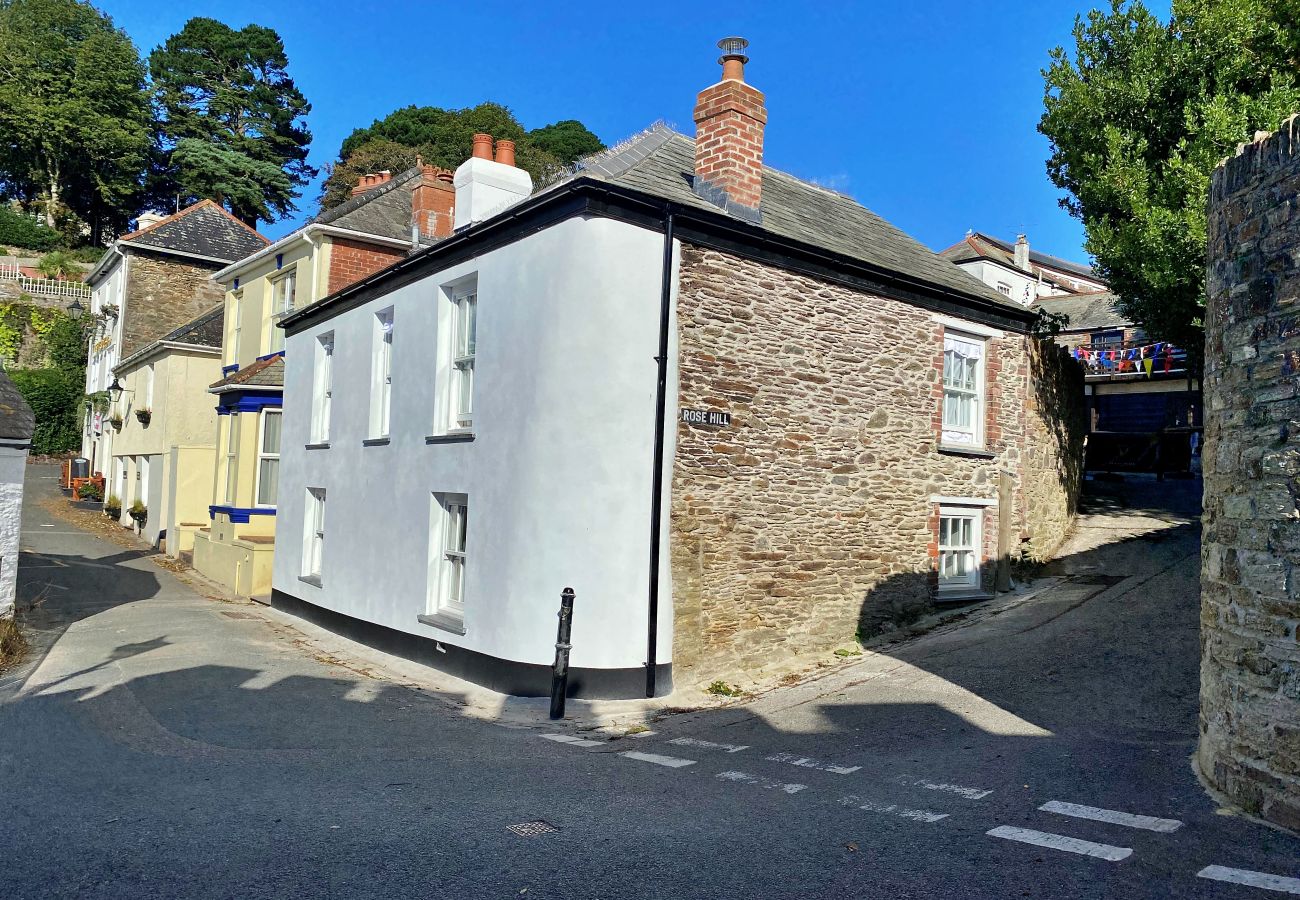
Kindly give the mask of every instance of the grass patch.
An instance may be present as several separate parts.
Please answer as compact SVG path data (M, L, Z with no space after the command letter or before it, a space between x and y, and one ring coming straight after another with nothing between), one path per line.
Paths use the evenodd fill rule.
M624 735L633 735L647 732L651 730L645 724L635 724L626 728Z
M710 684L706 690L710 694L717 696L734 697L739 697L744 695L744 691L739 687L719 680Z
M843 658L858 657L862 655L860 648L839 648L834 651L835 656Z
M21 659L27 648L27 642L16 622L13 618L0 616L0 670L13 665Z

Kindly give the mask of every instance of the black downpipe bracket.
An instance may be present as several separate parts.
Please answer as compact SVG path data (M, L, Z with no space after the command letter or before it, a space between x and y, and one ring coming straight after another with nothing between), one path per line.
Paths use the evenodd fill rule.
M662 516L665 416L668 364L669 333L672 297L672 274L674 239L674 213L667 211L665 221L665 238L663 254L661 284L661 301L657 363L657 375L650 525L650 546L646 678L646 697L652 698L656 695L657 679L657 645Z

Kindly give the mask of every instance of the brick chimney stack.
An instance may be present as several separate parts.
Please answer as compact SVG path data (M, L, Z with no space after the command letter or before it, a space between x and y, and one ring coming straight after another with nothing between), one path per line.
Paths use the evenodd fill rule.
M693 116L696 126L695 157L695 189L697 193L735 212L751 212L756 219L760 207L762 184L762 152L767 113L762 92L744 82L744 66L749 60L743 53L749 42L742 38L723 38L717 46L724 51L718 62L724 67L722 80L699 93Z
M412 186L412 223L418 230L423 239L438 239L451 236L454 231L455 207L455 190L451 171L420 163L421 173Z

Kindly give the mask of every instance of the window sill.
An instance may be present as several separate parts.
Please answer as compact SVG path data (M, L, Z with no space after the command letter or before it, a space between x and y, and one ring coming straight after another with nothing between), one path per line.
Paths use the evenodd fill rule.
M310 450L329 449L331 444L327 441L323 442L311 443L305 444L305 449Z
M940 454L986 459L992 459L996 458L997 454L983 447L967 446L944 444L939 444L936 449Z
M947 590L941 589L937 592L934 603L939 604L965 602L984 601L993 599L995 594L978 589L955 589Z
M474 441L475 437L474 432L449 432L449 433L437 435L430 435L425 437L425 444L432 444L466 443Z
M390 444L390 437L380 437L362 440L362 447L383 446Z
M417 618L420 623L458 635L465 635L466 631L463 619L444 613L435 614L421 614Z
M319 576L313 575L300 575L298 580L304 583L312 585L319 588L322 587L322 582Z

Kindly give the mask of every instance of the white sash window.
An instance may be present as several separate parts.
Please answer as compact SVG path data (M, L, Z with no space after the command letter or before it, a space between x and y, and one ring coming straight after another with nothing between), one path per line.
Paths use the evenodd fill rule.
M984 439L983 427L985 404L985 389L984 366L985 342L978 338L949 334L944 338L942 443L947 445L982 446Z

